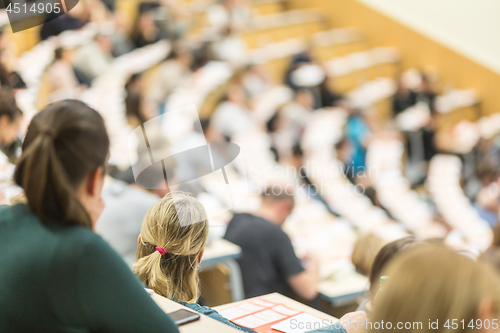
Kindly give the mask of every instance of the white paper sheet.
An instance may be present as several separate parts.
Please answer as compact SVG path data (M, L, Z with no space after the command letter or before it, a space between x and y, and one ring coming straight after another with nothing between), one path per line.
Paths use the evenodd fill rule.
M264 310L264 307L259 306L249 303L245 303L236 307L238 308L247 311L250 313L256 312L259 311Z
M272 308L272 310L273 310L280 313L285 315L288 316L294 315L299 313L299 311L293 310L286 307L282 305L279 305Z
M236 307L233 307L219 311L219 314L224 317L230 320L247 315L251 313L252 312Z
M253 314L257 317L266 321L266 324L269 323L284 319L286 316L271 310L266 310Z

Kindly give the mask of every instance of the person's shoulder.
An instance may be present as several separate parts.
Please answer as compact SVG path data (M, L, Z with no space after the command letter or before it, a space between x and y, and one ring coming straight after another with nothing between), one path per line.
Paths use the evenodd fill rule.
M260 217L247 213L237 213L239 214L234 214L233 217L230 222L230 225L243 224L248 225L254 227L272 227L272 223Z
M0 205L0 222L13 220L14 215L13 217L14 212L13 210L13 206L5 205Z
M228 226L228 230L234 228L240 230L242 229L247 230L258 230L260 235L263 235L271 237L275 237L276 235L280 235L285 234L279 225L274 224L267 220L261 217L246 213L236 214L230 222Z
M94 255L101 255L111 248L102 237L86 227L80 226L51 226L47 227L59 238L57 253L60 261L71 261L91 257Z
M0 205L0 223L6 223L13 222L18 223L19 221L26 222L26 221L31 222L40 222L37 216L33 214L27 205L23 203L20 203L12 206L8 205Z

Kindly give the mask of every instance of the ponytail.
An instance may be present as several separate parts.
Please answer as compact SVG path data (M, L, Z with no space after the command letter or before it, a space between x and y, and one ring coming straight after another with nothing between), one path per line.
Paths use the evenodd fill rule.
M198 299L200 295L199 288L199 278L197 270L199 254L182 256L168 253L162 255L155 249L152 253L139 259L134 265L133 271L145 284L149 288L153 290L157 293L167 298L179 301L191 303L195 303Z
M198 267L199 257L205 245L208 235L208 222L204 208L196 199L183 192L178 192L173 194L168 194L153 205L145 215L141 229L141 240L137 250L136 257L137 261L133 268L134 273L144 282L146 286L164 297L178 301L192 303L197 301L199 297L199 286Z
M83 180L100 166L104 166L109 146L109 140L102 119L98 113L81 102L69 100L50 105L34 117L29 127L23 146L23 151L15 171L14 178L17 184L23 188L30 208L44 223L55 223L65 225L79 225L91 228L92 222L89 214L78 198L77 191Z

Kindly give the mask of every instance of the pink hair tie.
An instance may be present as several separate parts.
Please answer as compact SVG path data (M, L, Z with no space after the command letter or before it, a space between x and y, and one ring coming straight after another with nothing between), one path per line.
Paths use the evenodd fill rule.
M156 246L158 247L155 247L155 248L162 256L166 254L167 252L164 248L160 247Z

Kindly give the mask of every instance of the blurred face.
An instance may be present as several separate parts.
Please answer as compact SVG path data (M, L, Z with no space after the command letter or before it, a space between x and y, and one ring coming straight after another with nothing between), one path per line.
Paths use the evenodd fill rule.
M299 104L307 108L313 108L314 106L314 98L312 94L308 91L306 90L304 90L299 92L298 91L296 99Z
M245 102L245 94L242 88L237 86L235 86L231 88L229 92L229 100L234 103L241 105L243 105Z
M152 30L156 28L153 14L151 13L145 13L140 17L139 26L139 30L144 31L148 31Z
M65 49L62 54L62 60L70 63L71 62L72 62L74 54L74 50L70 49Z
M149 120L153 118L158 114L156 108L156 106L154 102L147 99L144 99L141 103L141 112L143 116L146 120Z
M7 115L0 117L0 143L6 146L9 146L17 139L20 126L21 126L22 117L20 116L15 119L11 121L11 120Z
M112 44L111 40L107 37L100 37L97 41L98 44L101 49L106 53L111 53L112 49Z

